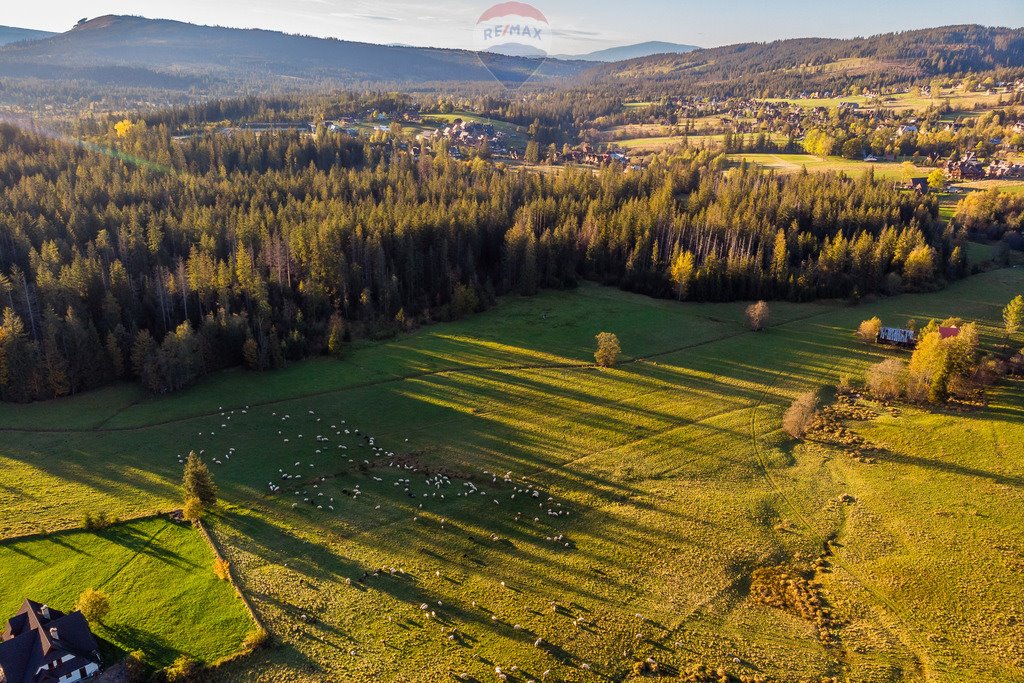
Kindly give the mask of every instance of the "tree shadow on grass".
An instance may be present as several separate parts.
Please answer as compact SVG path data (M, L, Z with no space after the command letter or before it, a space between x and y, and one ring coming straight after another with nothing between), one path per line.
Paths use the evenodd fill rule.
M896 453L889 450L883 450L872 454L879 460L895 464L915 466L962 476L987 479L999 484L1020 488L1024 487L1024 477L1005 475L943 461Z
M150 663L159 666L165 666L171 664L182 652L174 647L165 637L125 624L107 625L106 629L117 641L117 647L121 648L123 652L142 651Z
M223 523L245 539L250 551L269 562L288 566L312 579L335 580L357 577L364 571L359 564L337 554L323 545L312 543L291 532L286 528L273 524L257 515L229 509L217 513L218 523Z
M136 555L144 555L180 569L195 569L199 566L179 554L162 546L157 540L157 536L163 531L167 529L166 525L150 535L134 526L130 525L114 525L98 533L103 539L121 546ZM168 526L172 523L166 522Z

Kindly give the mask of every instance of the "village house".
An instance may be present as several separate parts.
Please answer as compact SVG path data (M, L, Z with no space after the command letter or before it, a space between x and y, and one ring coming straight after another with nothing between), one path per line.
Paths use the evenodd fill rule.
M26 600L19 612L9 620L0 640L0 683L71 683L91 677L100 671L101 662L97 643L83 614L79 610L67 614L30 600Z
M876 341L881 344L888 344L905 347L913 347L916 343L916 335L914 331L909 329L901 328L882 327L879 332Z
M930 189L929 183L927 177L914 177L916 178L911 178L904 188L910 190L917 192L918 194L925 195L929 193Z
M948 161L945 166L945 171L949 179L956 181L981 179L985 177L985 171L983 167L972 152L967 154L961 161Z
M1024 178L1024 164L1018 164L1012 163L1006 160L1000 160L990 164L986 171L987 178L1002 179L1019 179Z

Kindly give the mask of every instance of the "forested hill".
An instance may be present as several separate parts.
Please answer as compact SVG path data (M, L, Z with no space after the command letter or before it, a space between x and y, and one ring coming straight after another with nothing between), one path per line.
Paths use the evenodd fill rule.
M532 294L540 287L568 287L585 278L657 296L702 300L839 297L931 289L963 274L966 263L960 237L942 229L935 200L898 190L891 183L827 174L768 175L749 167L722 174L723 157L709 151L686 150L634 172L611 168L544 175L449 157L443 148L414 160L398 137L370 143L338 134L259 136L251 133L172 140L166 127L129 124L77 146L0 123L0 252L0 399L21 401L73 393L128 375L155 391L172 391L217 368L243 363L258 370L311 354L340 351L351 334L380 337L425 321L455 318L484 308L502 293Z
M877 87L927 80L931 77L1024 68L1024 30L966 25L912 31L845 40L814 38L784 40L767 43L748 43L672 55L658 55L605 65L592 72L595 81L626 88L656 92L675 90L726 96L741 95L788 95L817 90L843 91L854 85Z
M52 80L73 80L127 86L186 89L195 85L240 84L263 92L309 83L328 82L340 85L411 84L429 82L494 82L494 78L474 53L460 50L387 46L287 34L275 31L233 29L130 16L103 16L81 24L67 32L43 40L0 47L0 73L9 78L30 77ZM538 66L538 60L494 55L488 64L504 78L525 81ZM553 61L540 64L539 78L574 74L586 67L582 63Z

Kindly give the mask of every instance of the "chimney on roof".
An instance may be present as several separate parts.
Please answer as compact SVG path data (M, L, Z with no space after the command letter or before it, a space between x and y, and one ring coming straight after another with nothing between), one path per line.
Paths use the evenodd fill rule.
M40 610L43 617L48 621L51 617L50 610L47 604L43 604Z
M57 627L52 627L49 629L49 633L52 639L59 640L58 629Z

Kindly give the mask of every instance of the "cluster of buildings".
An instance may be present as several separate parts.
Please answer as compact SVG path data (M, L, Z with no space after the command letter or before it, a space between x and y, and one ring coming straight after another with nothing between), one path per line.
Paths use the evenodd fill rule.
M952 160L946 162L944 170L949 180L960 181L990 179L1024 179L1024 164L1014 163L1007 160L992 160L987 169L972 151L956 162Z
M980 161L973 152L969 152L961 159L956 161L952 160L947 161L944 169L947 176L950 180L958 181L983 179L986 175L985 169Z
M611 149L603 152L597 150L589 143L582 143L582 144L570 150L563 160L566 162L586 164L601 166L615 165L628 166L630 161L628 155L622 150Z
M991 163L986 170L986 177L996 179L1024 179L1024 164L1015 163L1005 160L999 160Z
M417 135L417 140L428 141L440 139L446 139L454 143L469 145L481 145L485 143L493 146L502 144L507 136L502 132L496 132L493 125L489 124L464 120L460 118L455 118L450 125Z

